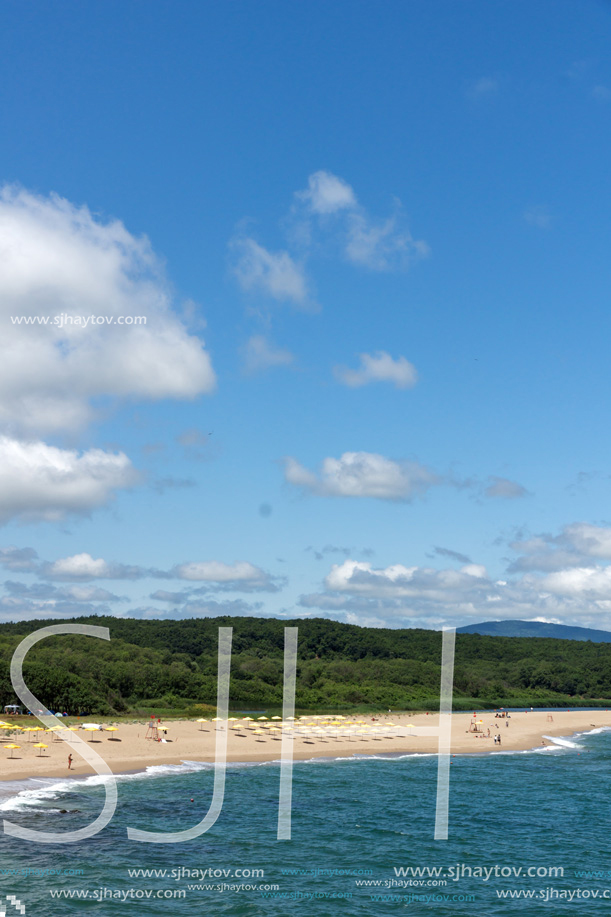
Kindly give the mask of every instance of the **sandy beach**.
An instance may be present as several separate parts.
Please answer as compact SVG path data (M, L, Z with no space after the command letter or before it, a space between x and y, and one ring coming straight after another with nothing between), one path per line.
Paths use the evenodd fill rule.
M86 731L81 728L67 735L78 735L107 762L114 773L142 770L149 766L180 763L184 761L213 761L217 730L228 728L228 761L262 761L279 759L284 726L271 720L249 723L239 719L225 723L164 720L157 735L151 738L147 723L119 723L110 731L111 722L102 723L103 729ZM426 732L437 729L439 717L434 714L377 715L379 716L311 717L285 725L284 731L293 736L293 754L295 759L395 753L429 753L438 751L438 736ZM611 727L611 712L606 710L589 711L561 710L551 712L533 711L512 713L508 719L496 717L494 713L453 713L451 753L460 754L524 750L552 743L544 736L561 737L603 726ZM81 776L93 773L91 767L56 734L3 728L0 734L0 781L32 777ZM68 754L73 756L72 770L68 770ZM479 731L472 732L475 722ZM500 735L499 745L493 740ZM36 747L40 742L48 747Z

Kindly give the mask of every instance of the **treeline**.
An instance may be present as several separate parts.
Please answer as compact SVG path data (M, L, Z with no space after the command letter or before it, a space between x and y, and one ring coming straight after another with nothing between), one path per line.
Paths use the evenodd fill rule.
M27 687L51 709L76 713L129 713L158 707L180 713L198 713L198 705L216 703L216 679L219 625L233 627L230 702L233 709L279 708L282 704L284 627L299 627L296 705L302 710L365 709L434 709L439 703L441 633L418 629L396 630L360 627L322 619L284 620L245 617L152 621L96 616L71 620L110 628L111 641L73 635L51 637L32 648L23 666ZM509 706L611 705L611 644L539 638L508 638L459 633L456 639L454 708ZM24 635L42 627L40 622L0 624L0 698L3 704L17 702L9 677L9 663L15 648Z

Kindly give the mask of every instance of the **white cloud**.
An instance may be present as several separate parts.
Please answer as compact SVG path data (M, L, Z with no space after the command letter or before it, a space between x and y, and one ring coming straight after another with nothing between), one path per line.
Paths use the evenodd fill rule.
M395 269L407 269L415 262L428 256L431 252L428 244L422 240L415 240L407 229L402 229L398 218L394 216L382 221L373 220L363 213L352 213L349 217L346 242L344 252L350 262L378 271L389 271Z
M204 562L195 562L179 565L174 571L177 578L185 580L206 582L221 583L246 582L251 583L264 582L268 576L262 570L247 562L238 562L231 565L217 561L206 561Z
M170 291L160 263L146 238L132 236L119 220L102 222L85 207L78 207L55 195L46 198L6 185L0 193L0 423L28 433L74 429L88 422L93 416L91 401L97 396L157 398L190 398L215 388L215 377L209 356L200 339L189 334L171 307ZM109 320L137 316L146 318L146 324L52 324L54 316L101 316ZM51 318L50 324L13 324L10 317Z
M286 251L271 252L251 238L237 238L230 244L237 256L234 266L234 272L242 288L247 291L260 291L279 301L288 301L302 308L310 308L308 285L303 267Z
M540 577L529 574L513 582L491 579L483 565L467 564L457 570L443 570L398 564L376 569L369 564L350 560L332 567L324 582L324 591L300 596L299 603L304 608L325 610L331 617L339 617L354 623L375 622L374 626L417 626L436 627L503 619L544 620L611 630L611 566L562 570Z
M475 589L490 589L485 567L475 564L465 565L459 570L436 570L427 568L409 567L398 564L375 570L370 563L347 560L340 565L334 565L325 580L325 585L330 591L349 592L373 595L378 597L385 596L403 597L412 596L425 596L443 601L449 590L471 592Z
M270 343L264 335L252 335L243 350L244 368L247 373L252 374L265 371L270 368L290 365L294 359L293 354L288 350L275 347Z
M355 370L340 366L335 367L334 372L338 380L349 387L361 387L372 382L383 381L391 382L399 389L411 388L417 383L418 375L415 367L403 356L393 359L386 351L377 351L372 354L360 353L360 367Z
M538 582L539 588L562 596L577 597L594 600L601 599L611 601L611 566L601 567L581 567L553 572L541 578Z
M516 482L502 477L491 476L488 480L488 485L484 491L484 495L489 498L515 499L527 496L528 492L523 486Z
M285 478L287 482L321 496L346 497L367 497L395 501L406 501L425 492L431 486L440 482L438 478L430 469L415 462L396 462L376 453L358 452L346 452L338 459L330 457L324 459L318 476L301 465L293 458L285 459Z
M321 215L332 214L345 209L352 209L357 206L357 199L351 186L342 179L323 169L310 175L308 179L308 189L296 193L297 198L306 202L312 212Z
M6 569L15 572L32 572L36 570L39 564L37 552L32 548L19 548L12 545L4 548L0 548L0 565Z
M137 476L126 454L105 452L99 449L92 449L83 453L57 448L41 442L22 442L0 435L0 524L16 518L25 521L41 520L58 521L71 514L87 514L111 501L117 490L127 488L136 483Z
M573 523L562 528L561 533L555 536L548 533L524 540L518 540L511 543L511 548L519 555L511 564L509 568L510 572L536 571L552 571L572 567L592 567L592 560L611 560L611 528L587 523Z
M64 579L88 579L107 578L111 571L109 566L105 560L101 559L95 559L87 552L60 559L51 564L48 571L50 577L55 577Z

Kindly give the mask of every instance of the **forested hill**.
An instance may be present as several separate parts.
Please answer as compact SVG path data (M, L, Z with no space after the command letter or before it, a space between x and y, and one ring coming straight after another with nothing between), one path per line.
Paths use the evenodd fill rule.
M111 641L71 635L48 638L32 648L23 670L29 688L52 709L102 714L156 710L196 715L200 704L216 704L218 626L233 627L231 702L233 709L278 709L282 703L284 627L299 627L297 707L308 710L369 709L434 709L438 702L440 670L441 633L427 630L366 628L322 619L286 620L244 617L151 621L91 616L70 621L109 627ZM488 706L611 704L611 645L542 638L512 638L457 634L453 705L458 709ZM5 704L16 700L10 683L9 664L14 648L26 633L66 620L0 624L0 700Z

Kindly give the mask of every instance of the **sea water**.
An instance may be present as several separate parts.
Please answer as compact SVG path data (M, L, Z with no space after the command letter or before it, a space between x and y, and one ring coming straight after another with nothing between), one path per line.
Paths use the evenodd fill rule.
M207 810L212 794L213 766L187 762L181 766L159 767L118 778L119 802L115 818L99 835L75 845L42 845L0 835L0 914L25 913L25 917L63 917L70 914L121 915L279 915L376 915L380 914L503 915L608 914L611 900L611 835L610 826L611 730L599 729L529 751L452 756L449 840L433 840L437 770L435 755L394 755L294 762L292 840L277 841L279 763L228 765L224 806L217 822L208 833L186 843L168 845L129 842L126 826L157 831L177 831L196 824ZM99 813L105 793L100 777L68 780L34 780L0 786L0 816L38 831L67 831L86 825Z

